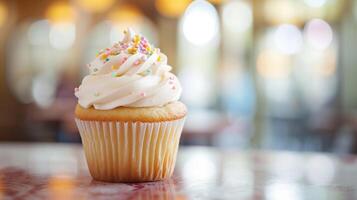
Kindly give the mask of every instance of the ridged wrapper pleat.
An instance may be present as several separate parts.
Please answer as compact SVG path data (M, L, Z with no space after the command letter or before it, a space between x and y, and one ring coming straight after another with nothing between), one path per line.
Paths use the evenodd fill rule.
M172 174L174 169L179 142L185 119L183 118L174 121L152 122L130 122L108 121L87 121L75 119L77 125L81 136L84 151L90 173L95 180L111 182L134 182L155 181L169 178Z

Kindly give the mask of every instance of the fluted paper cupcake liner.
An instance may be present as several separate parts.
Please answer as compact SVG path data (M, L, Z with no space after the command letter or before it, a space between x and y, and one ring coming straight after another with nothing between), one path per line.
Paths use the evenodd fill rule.
M153 122L133 122L87 121L75 119L77 125L81 136L84 150L89 170L93 178L100 181L119 182L134 182L162 180L168 178L172 175L174 169L179 142L184 122L184 118L175 121Z

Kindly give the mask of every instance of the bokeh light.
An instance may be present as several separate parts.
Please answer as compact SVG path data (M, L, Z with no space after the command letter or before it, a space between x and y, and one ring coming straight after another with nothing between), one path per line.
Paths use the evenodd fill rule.
M2 2L0 2L0 27L3 26L6 21L6 20L8 17L8 10L6 5Z
M234 33L236 33L243 32L247 30L252 26L253 18L252 10L251 5L244 1L236 0L232 0L223 5L222 10L222 15L223 25L230 31Z
M115 23L120 23L124 22L131 23L137 23L137 21L141 19L142 13L136 6L129 4L124 4L126 5L122 5L113 10L109 13L108 18L109 20Z
M269 23L274 24L289 23L296 24L301 21L303 20L303 14L301 13L302 9L299 9L299 6L298 1L286 0L271 0L269 1L265 1L263 10L265 18Z
M56 87L53 78L47 75L40 75L34 79L32 87L32 95L35 103L40 107L45 108L49 106L53 103L54 99L55 91Z
M257 70L259 75L265 78L273 79L282 78L286 78L291 72L291 61L288 57L273 51L269 50L264 50L258 55L257 60Z
M47 46L49 45L55 49L62 50L66 50L72 47L74 43L76 35L76 29L75 25L71 22L61 22L50 24L48 20L40 20L32 23L29 28L28 33L28 38L31 45L40 46Z
M76 1L79 5L80 6L84 9L90 12L102 12L108 9L114 4L115 0L76 0Z
M156 8L160 14L165 16L172 17L177 17L181 15L185 10L191 1L192 0L156 0L155 3Z
M46 12L46 17L50 22L57 23L66 22L70 22L74 21L75 16L75 12L71 5L69 3L62 1L58 1L60 2L55 2L49 6Z
M206 1L202 0L196 0L190 4L185 13L182 20L182 30L185 37L189 42L195 45L199 46L204 45L214 40L214 39L218 34L219 23L218 16L216 9L212 5Z
M289 55L297 53L301 50L303 44L303 40L301 32L296 26L289 24L285 24L279 26L276 31L274 37L275 44L277 49L280 53Z
M66 50L70 48L73 44L75 40L76 32L76 28L74 24L72 23L58 23L60 24L56 24L52 25L49 34L49 38L50 44L53 48L61 50Z
M307 5L310 7L315 8L319 8L325 5L327 1L328 0L304 0L304 1L306 4Z
M50 25L48 21L49 20L38 20L40 21L36 21L31 24L28 30L28 39L31 45L47 45L48 43L48 37L50 29Z
M76 196L74 196L75 188L75 180L71 177L55 176L51 176L48 181L48 185L50 193L49 194L51 198L51 199L55 200L68 199L72 199Z
M333 38L333 32L331 27L328 23L321 19L314 19L310 21L309 21L305 27L304 30L304 34L306 38L308 45L317 50L324 50L330 46L332 42Z

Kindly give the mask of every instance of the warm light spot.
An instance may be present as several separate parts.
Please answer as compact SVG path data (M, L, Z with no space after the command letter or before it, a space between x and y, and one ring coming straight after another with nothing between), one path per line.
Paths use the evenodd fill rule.
M112 6L115 1L116 0L76 0L81 7L86 10L92 12L101 12L106 10L111 6Z
M319 71L320 75L325 77L329 77L335 74L336 72L336 54L334 52L330 51L329 50L326 54L325 58L324 58L319 66Z
M7 8L2 1L1 3L0 1L0 26L3 26L6 21L6 20L8 16L8 12Z
M290 23L295 24L303 20L303 16L301 12L302 9L299 8L299 4L295 1L287 0L271 0L265 2L263 11L266 19L269 23L273 24Z
M289 57L270 50L267 50L262 52L258 55L257 62L257 70L259 75L265 78L273 78L271 79L280 78L285 78L290 74L291 70L291 61Z
M138 8L133 5L129 4L125 5L123 5L114 10L110 12L108 17L112 22L117 23L125 22L130 23L135 23L141 19L142 13Z
M224 0L207 0L213 4L217 5L221 4Z
M70 177L64 176L54 176L50 178L48 183L48 187L50 191L50 199L56 200L67 199L73 199L73 194L75 186L74 180Z
M160 14L170 17L177 17L181 15L185 10L191 1L192 0L156 0L155 3L156 8Z
M2 178L0 175L0 199L3 199L4 193L4 188Z
M60 22L70 22L74 21L75 15L74 9L73 9L69 3L60 1L58 2L56 2L50 5L46 12L46 18L51 22L57 23Z

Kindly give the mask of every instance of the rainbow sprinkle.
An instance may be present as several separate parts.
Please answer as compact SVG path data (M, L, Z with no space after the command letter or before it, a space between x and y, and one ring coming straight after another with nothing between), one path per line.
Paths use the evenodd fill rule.
M141 64L141 60L138 60L134 62L134 65L137 66Z
M121 53L125 52L125 53L133 55L139 53L144 55L138 60L134 62L134 66L138 66L144 62L148 58L146 57L150 56L155 53L160 54L160 49L155 47L149 43L147 39L145 37L138 34L136 34L132 37L131 41L125 42L121 42L114 43L112 47L110 48L106 48L99 51L96 55L96 57L98 57L102 63L106 63L110 61L111 57L111 56L115 56L120 54ZM118 70L120 66L124 63L125 63L128 58L129 57L125 57L122 59L120 59L119 63L111 66L112 71L113 70ZM146 70L143 72L139 74L144 76L149 74L153 72L149 69L150 70ZM157 62L161 62L163 58L159 56L158 55ZM114 72L111 76L115 77L117 76ZM125 29L123 34L127 34L128 33ZM94 72L98 71L98 69L93 69ZM90 65L86 66L90 67Z
M118 65L114 65L110 68L112 68L112 70L116 70L120 67Z
M136 54L137 52L137 48L133 47L131 47L127 49L127 52L131 54Z
M112 48L106 48L99 51L96 55L96 57L100 57L100 59L104 62L108 62L107 58L110 56L117 55L123 51L125 51L130 54L143 53L141 54L151 55L155 52L156 53L160 53L160 49L152 47L146 38L138 34L136 34L129 43L118 42L113 45ZM127 34L127 31L125 29L124 34Z

